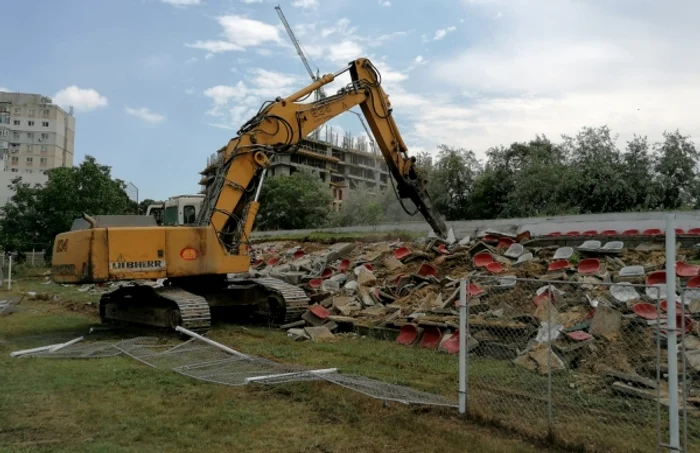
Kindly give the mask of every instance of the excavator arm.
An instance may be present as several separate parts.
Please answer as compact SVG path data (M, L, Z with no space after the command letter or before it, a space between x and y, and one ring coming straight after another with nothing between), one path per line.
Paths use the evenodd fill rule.
M245 254L250 233L259 207L258 199L267 169L276 155L294 152L302 139L331 119L359 105L367 121L395 183L395 188L400 199L410 199L438 236L445 238L447 229L443 219L436 210L426 189L426 183L415 166L415 157L407 157L407 148L394 121L388 97L381 87L380 74L368 59L361 58L354 61L338 73L325 75L312 84L285 98L279 98L263 106L257 114L241 128L237 137L231 139L221 156L221 162L212 181L208 182L206 195L199 219L200 225L212 225L220 240L232 254ZM335 95L310 103L302 102L315 90L329 83L346 71L350 72L352 82Z

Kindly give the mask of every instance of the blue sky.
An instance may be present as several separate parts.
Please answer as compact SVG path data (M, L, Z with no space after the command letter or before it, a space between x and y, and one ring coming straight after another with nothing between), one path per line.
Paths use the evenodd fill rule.
M208 156L228 141L264 100L286 95L307 84L309 79L273 8L279 3L313 63L322 73L333 72L355 57L368 56L379 67L402 132L411 152L432 151L441 143L473 149L480 157L491 146L525 140L543 132L556 141L562 133L573 134L583 126L609 125L620 137L621 146L636 133L657 142L663 131L677 128L695 138L700 132L696 112L700 99L700 51L697 45L700 30L695 23L700 7L694 1L558 0L279 0L64 0L3 1L3 39L0 44L5 70L0 71L0 89L46 94L63 106L73 105L76 111L76 164L88 153L112 167L114 176L135 183L142 197L157 198L198 191L199 174ZM333 122L334 131L362 135L361 123L349 114ZM327 88L331 93L348 81L340 79Z

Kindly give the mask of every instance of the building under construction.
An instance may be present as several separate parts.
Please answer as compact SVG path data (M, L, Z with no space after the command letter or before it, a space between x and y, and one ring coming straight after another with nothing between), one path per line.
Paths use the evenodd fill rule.
M331 126L301 141L297 151L290 155L279 155L275 157L268 172L269 176L289 175L299 170L309 170L318 175L320 179L328 184L333 194L333 209L339 211L343 201L353 189L364 184L371 188L387 189L390 175L383 157L372 150L365 137L355 138L348 134L341 136L333 132ZM202 193L205 193L206 183L214 177L215 171L221 161L221 155L225 147L208 158L207 166L201 173Z

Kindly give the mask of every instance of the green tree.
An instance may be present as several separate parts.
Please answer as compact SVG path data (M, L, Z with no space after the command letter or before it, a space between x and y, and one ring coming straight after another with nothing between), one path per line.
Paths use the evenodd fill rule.
M480 165L473 152L460 148L453 148L446 145L440 145L437 157L433 163L429 174L428 191L433 199L438 210L449 220L458 220L467 218L469 197L474 185L475 180L481 169Z
M698 153L693 142L690 141L688 136L683 136L678 130L674 132L664 132L664 142L656 144L656 161L655 165L657 190L660 206L665 209L675 209L694 204L693 195L697 193L698 179L696 172Z
M257 216L256 227L260 230L296 229L315 228L324 226L328 220L331 212L332 195L326 184L314 173L304 171L286 175L276 176L265 181L259 199L261 206Z
M141 216L142 215L146 214L148 208L151 204L162 203L162 201L158 201L148 198L147 198L138 203L138 212Z
M654 174L654 160L649 151L649 144L646 137L635 136L632 140L628 142L626 150L622 157L623 163L622 170L623 178L626 182L628 194L626 198L627 203L624 210L645 210L657 208L659 202L657 195L658 191L655 187Z
M571 195L576 202L581 213L619 212L626 210L632 202L626 181L624 177L624 165L622 157L615 144L616 140L607 126L597 128L585 127L574 137L564 136L563 147L570 159L571 170L569 174L575 178Z
M48 181L44 186L38 185L31 187L19 178L13 180L10 186L16 192L2 209L0 223L0 245L5 250L19 250L33 248L43 248L50 258L53 241L56 235L69 230L73 221L84 213L92 215L108 215L134 213L133 204L126 195L124 181L111 178L111 168L97 163L94 157L87 156L79 166L55 168L47 171Z
M572 169L568 164L564 151L545 137L539 137L526 144L511 144L511 155L509 163L512 174L512 190L508 193L506 206L500 217L523 217L560 214L567 213L576 213L577 209L574 205L575 201L572 197L572 183L575 179Z
M367 225L376 225L382 222L384 219L382 206L383 202L383 193L375 188L371 188L364 184L360 184L349 190L347 195L343 201L340 211L334 217L333 223L338 226Z

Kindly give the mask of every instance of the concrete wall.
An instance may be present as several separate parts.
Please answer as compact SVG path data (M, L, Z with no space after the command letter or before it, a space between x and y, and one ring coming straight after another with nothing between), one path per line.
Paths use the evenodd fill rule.
M564 233L575 230L579 231L613 229L620 231L634 228L642 230L650 228L659 228L664 229L666 212L643 212L639 213L617 213L506 219L459 221L446 222L449 228L453 229L458 240L466 235L475 236L487 230L493 230L514 234L528 229L533 236L541 235L556 231ZM404 222L372 226L361 226L298 230L254 232L253 237L296 235L302 235L317 232L349 233L360 232L389 232L393 230L402 230L428 234L430 227L423 219L413 222ZM677 214L676 227L685 229L700 228L700 211L672 211Z
M0 170L0 206L4 206L12 195L15 194L8 187L12 179L17 177L21 177L23 182L33 185L37 183L44 184L48 181L48 176L42 173L15 173Z

